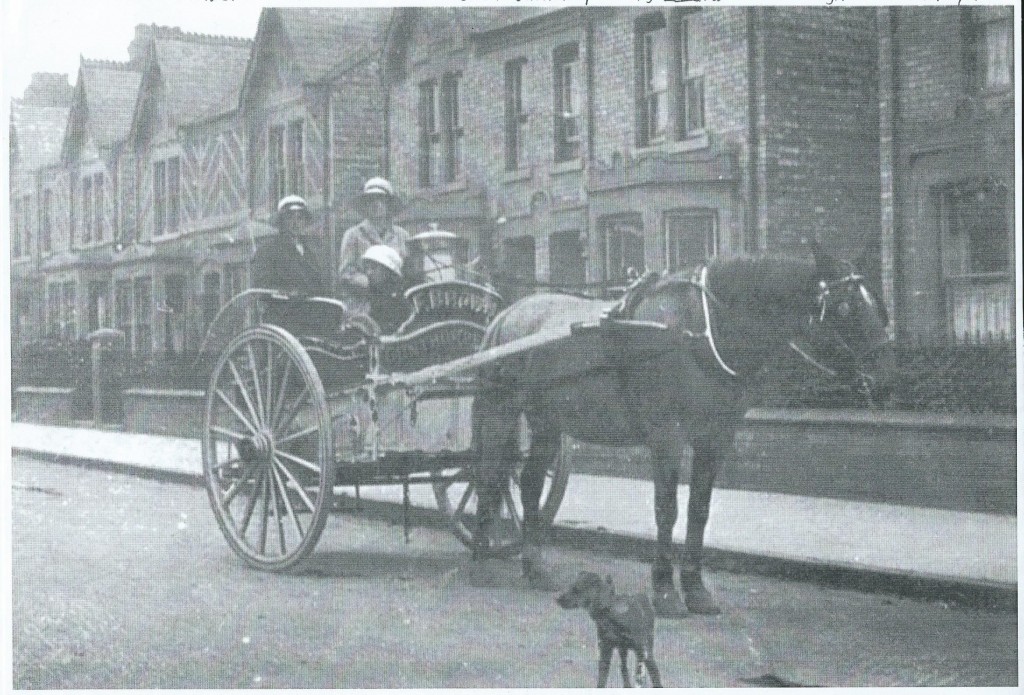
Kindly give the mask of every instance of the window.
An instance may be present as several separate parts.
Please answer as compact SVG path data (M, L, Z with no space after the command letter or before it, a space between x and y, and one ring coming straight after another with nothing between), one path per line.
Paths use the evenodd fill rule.
M12 258L20 258L22 255L22 242L23 234L21 226L23 217L22 212L22 203L20 199L13 199L12 203L11 218L12 222L11 227L11 252Z
M160 309L164 319L164 349L169 354L180 354L184 348L184 340L186 309L186 276L179 274L174 274L164 277L164 293L165 301Z
M448 73L443 76L439 85L437 80L427 80L419 84L419 185L425 187L456 181L462 172L462 140L464 132L461 121L460 104L460 73Z
M969 70L973 70L974 74L973 80L978 90L984 92L999 91L1009 89L1013 86L1013 35L1012 14L991 14L1001 11L995 8L977 8L971 15L967 25L969 50L972 54L967 57Z
M992 179L973 179L937 189L935 193L942 246L942 265L946 291L948 321L953 336L959 341L980 342L1012 339L1014 312L1012 219L1009 187Z
M76 224L76 203L77 197L75 194L74 180L69 180L68 185L69 189L68 194L68 217L69 249L74 249L76 244L75 240Z
M551 284L566 288L582 289L586 282L586 273L584 251L579 230L553 232L549 239L549 257L550 279Z
M640 74L639 87L640 117L639 122L647 144L662 140L670 133L669 114L669 67L672 63L672 48L669 37L669 31L664 22L663 15L659 13L653 16L656 20L638 30L638 59Z
M119 280L115 286L115 310L114 323L115 327L124 333L128 344L131 344L132 302L132 289L130 280Z
M52 249L53 215L53 191L48 188L43 190L41 218L42 223L41 230L41 249L43 253L50 253Z
M220 308L220 291L221 281L219 272L206 272L203 277L203 288L201 300L202 308L202 319L204 331L209 329L213 322Z
M82 220L82 241L85 245L91 243L94 220L92 212L93 197L92 186L93 179L91 175L83 178L81 184Z
M108 325L108 320L107 307L109 287L107 282L99 281L91 281L88 287L88 298L89 302L88 307L88 323L90 332Z
M506 256L506 271L514 278L532 282L536 279L535 262L535 242L532 236L527 235L506 240L505 244Z
M606 219L601 224L605 263L605 280L612 282L626 282L635 274L643 273L645 266L645 258L642 220L638 214L630 214Z
M148 275L134 279L134 308L135 312L134 329L134 343L133 348L135 352L145 354L150 353L152 342L151 311L151 281Z
M670 272L704 263L717 254L717 214L711 210L675 210L666 213L664 219L667 267Z
M561 162L574 160L580 157L581 125L581 113L582 101L580 93L581 83L579 54L577 43L563 45L553 51L554 111L554 162Z
M462 172L462 145L463 131L460 112L460 87L461 73L449 73L444 75L442 82L444 137L445 153L443 177L444 182L449 183L456 181Z
M287 125L270 125L268 138L269 194L270 198L269 203L271 210L276 210L277 203L286 195L295 194L301 195L304 191L304 138L303 134L304 124L302 119L288 121Z
M154 236L177 233L180 229L180 158L176 156L153 163L153 200Z
M424 187L432 185L438 182L440 178L439 166L440 158L440 133L438 128L439 118L437 99L437 85L435 80L429 80L419 84L419 184Z
M94 177L93 184L94 204L94 237L95 241L102 241L104 237L105 185L103 173L97 173Z
M61 328L61 338L66 341L74 340L76 336L76 285L74 281L68 281L63 284L62 289Z
M50 283L47 288L47 337L56 338L62 334L60 313L61 305L61 285L58 283Z
M505 63L504 84L505 106L505 170L510 171L515 171L523 165L523 133L527 118L523 106L522 79L525 59L518 59Z
M693 64L698 46L693 34L691 21L675 13L670 13L668 23L661 12L641 17L636 23L637 145L644 147L671 140L680 140L699 134L705 128L704 80Z
M102 171L82 177L81 182L81 214L82 234L81 239L83 243L87 243L102 241L104 234L104 207L105 203L104 176Z

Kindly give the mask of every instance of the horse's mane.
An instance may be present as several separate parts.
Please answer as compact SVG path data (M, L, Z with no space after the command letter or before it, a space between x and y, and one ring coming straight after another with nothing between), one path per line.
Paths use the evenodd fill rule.
M808 300L808 288L812 286L816 275L816 266L813 259L779 255L743 256L714 259L708 263L709 273L709 288L714 296L728 304L751 299L770 300L781 303L802 303ZM690 276L689 271L666 276L665 282L677 282Z

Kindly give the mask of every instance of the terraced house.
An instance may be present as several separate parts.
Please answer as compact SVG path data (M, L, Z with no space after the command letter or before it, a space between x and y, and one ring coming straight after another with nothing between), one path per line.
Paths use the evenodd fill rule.
M899 336L934 341L985 342L1010 340L1014 314L1013 8L1008 6L847 8L646 6L526 8L265 9L254 40L201 36L167 28L141 26L124 64L83 60L64 129L57 104L34 105L28 92L12 113L12 239L16 338L77 337L100 325L122 328L137 353L190 351L225 301L247 285L247 260L280 196L296 192L308 198L319 231L337 244L342 230L360 218L353 201L363 179L383 172L407 199L400 221L413 232L437 225L464 236L463 259L474 259L509 298L543 285L575 288L624 282L632 269L675 269L718 255L797 252L812 238L851 260L859 257L879 280Z

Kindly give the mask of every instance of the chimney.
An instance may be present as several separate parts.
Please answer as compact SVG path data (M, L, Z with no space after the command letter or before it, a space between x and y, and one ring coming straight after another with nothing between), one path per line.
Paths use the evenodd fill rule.
M72 99L73 89L69 83L68 73L37 72L32 75L31 82L25 89L23 103L38 106L69 107Z
M138 24L135 28L135 35L128 47L129 61L135 69L140 69L148 54L150 44L150 40L153 36L156 28L156 24Z

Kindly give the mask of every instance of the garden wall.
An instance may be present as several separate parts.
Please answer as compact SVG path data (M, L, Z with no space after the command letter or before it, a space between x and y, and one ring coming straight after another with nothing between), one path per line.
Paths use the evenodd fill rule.
M1016 514L1016 419L1013 415L971 414L927 414L892 411L784 409L755 408L748 412L744 426L737 432L735 453L725 462L720 478L722 487L978 512ZM129 389L125 391L126 431L196 438L201 433L204 403L202 390ZM649 478L649 455L641 448L612 449L576 443L572 455L573 471L636 478ZM18 388L15 393L15 419L61 425L75 424L69 416L70 397L67 389ZM683 482L688 478L689 461L683 462Z

